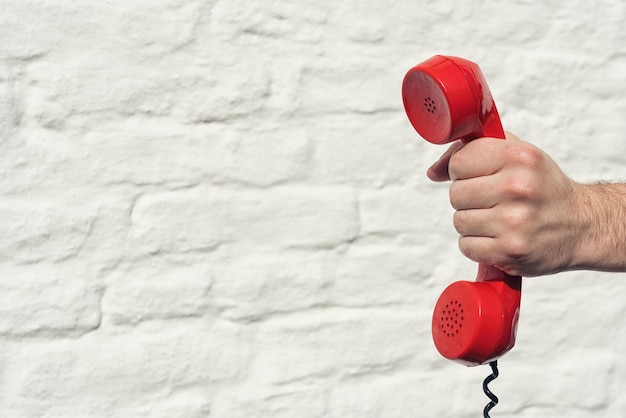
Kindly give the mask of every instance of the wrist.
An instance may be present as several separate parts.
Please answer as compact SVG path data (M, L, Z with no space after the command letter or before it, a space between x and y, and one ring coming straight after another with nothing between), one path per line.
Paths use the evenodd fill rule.
M624 271L626 267L626 184L584 184L576 183L574 187L575 210L576 224L576 241L575 250L568 270Z

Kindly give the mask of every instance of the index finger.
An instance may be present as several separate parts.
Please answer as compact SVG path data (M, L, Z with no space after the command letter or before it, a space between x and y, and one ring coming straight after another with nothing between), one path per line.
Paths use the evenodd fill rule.
M504 165L502 156L506 145L504 140L495 138L480 138L469 142L466 145L450 155L448 166L448 175L451 180L456 180L473 178L491 175L499 171Z

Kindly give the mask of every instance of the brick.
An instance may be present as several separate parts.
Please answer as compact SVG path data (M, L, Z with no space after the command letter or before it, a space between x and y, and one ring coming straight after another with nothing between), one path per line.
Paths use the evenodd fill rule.
M3 39L21 41L19 45L8 42L6 53L13 57L22 58L37 56L55 51L89 52L95 50L101 54L114 52L121 53L131 50L145 54L149 52L163 52L174 46L180 45L189 41L195 7L170 0L159 0L151 7L138 3L128 3L117 1L94 8L89 2L78 2L71 5L60 5L50 1L29 1L5 5L5 12L1 15ZM21 25L17 24L14 16L21 16L25 23ZM57 25L60 20L66 24L61 28Z
M227 4L218 2L212 10L212 22L215 27L214 32L235 38L243 34L252 34L270 38L278 37L282 39L308 43L314 43L319 41L323 35L326 22L331 8L323 4L304 4L296 6L291 2L282 0L261 6L252 5L242 0L236 0Z
M388 306L423 306L432 300L433 295L425 290L425 285L429 284L435 267L432 259L419 248L400 248L389 246L364 246L353 247L349 253L337 259L334 265L333 278L329 287L330 299L331 303L341 306L363 307ZM423 332L430 332L427 328Z
M215 188L207 189L203 188L142 196L136 203L132 215L131 237L145 252L163 251L172 252L210 250L222 244L232 243L247 246L276 248L295 247L331 247L350 241L355 237L358 227L354 195L350 190L339 188L331 189L311 188L305 189L285 187L269 191L235 191Z
M401 184L416 176L421 174L416 161L405 157L416 154L418 143L416 139L417 134L405 138L398 136L389 136L387 132L393 132L405 127L409 133L405 115L397 114L388 114L359 116L347 115L328 115L321 119L312 118L311 125L314 129L312 135L315 147L313 177L321 182L342 183L356 186L377 188L390 184Z
M417 350L416 316L408 313L349 310L337 308L285 316L264 322L260 327L257 336L257 344L258 350L251 368L253 378L272 383L286 383L315 377L359 374L373 370L387 370L411 359Z
M221 123L205 124L192 127L171 121L156 122L142 117L126 120L123 129L136 130L133 135L120 135L120 126L106 126L97 131L85 135L84 142L73 151L85 156L86 164L71 169L79 169L89 175L85 182L100 184L104 187L124 185L141 186L165 186L176 188L193 186L206 182L217 184L267 186L299 180L305 177L310 169L311 147L307 133L299 127L282 126L274 123L266 123L251 127L234 127Z
M554 351L540 355L541 361L532 364L536 367L524 366L523 360L514 362L512 357L508 363L501 362L501 367L506 364L506 378L498 382L498 390L506 401L506 408L512 412L543 413L562 413L579 411L595 411L599 413L607 408L612 403L610 387L616 363L613 352L600 346L592 348L581 348L573 340L568 348L555 353ZM531 355L526 348L519 353L515 353L518 359ZM593 375L593 385L585 386L591 375ZM524 411L527 407L531 411ZM563 381L570 382L564 385Z
M258 385L244 385L222 392L216 396L212 409L215 416L226 417L248 417L259 416L277 418L292 418L296 410L299 418L322 418L327 416L325 391L320 388L308 387L265 388Z
M89 233L94 216L89 208L83 208L79 210L60 201L31 198L10 198L0 200L0 234L3 238L0 242L0 261L14 260L19 262L58 261L74 257L79 253L81 247Z
M444 189L438 189L432 186L425 186L413 189L388 187L383 189L363 191L360 195L360 216L362 227L362 235L385 238L389 237L402 239L405 243L426 245L436 249L440 244L455 242L458 236L452 225L451 219L453 211L449 204L447 193ZM449 214L449 220L443 220L438 214L444 211Z
M29 206L43 208L56 205L64 206L82 207L93 199L84 199L76 189L92 184L89 170L83 170L86 166L84 156L74 150L71 139L72 135L55 130L38 127L31 127L25 128L21 126L26 116L20 113L20 122L6 136L6 141L3 145L3 158L0 162L0 191L4 194L3 198L15 198L9 202L14 202L17 207L21 205L32 211ZM71 212L71 208L62 208L60 217L66 212ZM73 202L69 205L64 201L66 197ZM4 203L0 199L0 207ZM82 175L75 175L78 171ZM67 196L69 190L73 191Z
M90 266L96 270L104 273L113 270L122 262L127 259L132 259L134 255L130 253L127 243L127 236L130 225L129 210L132 192L128 191L123 193L112 193L106 196L100 196L97 203L93 209L93 220L90 225L89 233L81 245L80 259L84 253Z
M12 364L20 367L9 366L4 374L15 383L5 395L5 402L14 404L18 414L25 417L46 414L60 416L123 416L123 412L146 412L145 402L154 402L168 408L184 399L184 389L191 387L203 388L205 395L212 393L215 387L233 383L243 376L249 360L250 331L244 327L219 321L213 325L197 320L170 326L162 326L157 329L109 334L93 333L79 340L63 340L55 343L23 345L17 352L11 352ZM207 410L207 404L191 394L194 402L187 407L192 411Z
M155 97L155 101L166 99L171 106L171 112L172 116L186 123L201 124L229 121L248 117L251 115L262 114L271 93L271 77L266 68L258 65L253 56L232 58L228 56L218 55L217 59L212 56L210 70L204 69L202 65L190 74L181 75L177 81L162 80L161 76L162 72L155 76L154 85L165 83L165 90L162 86L156 90L163 92Z
M189 390L178 390L171 394L164 396L141 396L126 404L117 406L114 410L110 412L110 417L121 418L132 416L137 417L172 418L204 418L211 415L213 410L212 405L212 390L198 389L194 388Z
M312 255L305 253L268 253L238 258L236 262L224 263L216 268L215 281L211 289L211 305L220 309L223 316L232 319L261 320L281 314L304 310L326 305L350 307L403 306L420 306L426 302L432 302L437 295L424 291L424 285L432 286L431 276L435 267L419 249L390 248L383 246L354 246L349 252L340 256L328 255ZM441 289L435 288L434 293Z
M477 379L459 366L453 365L458 372L451 379L438 379L435 371L417 370L381 375L372 375L353 380L332 389L329 398L329 418L367 418L382 417L397 418L411 416L419 416L435 414L442 417L467 417L478 416L486 402L480 386L482 379ZM502 413L502 405L492 412Z
M153 58L153 54L161 55L163 44L156 42L142 48L145 61L137 60L135 56L120 55L109 51L98 53L91 48L84 59L49 62L44 60L33 63L25 77L28 82L31 101L26 118L45 127L57 128L65 124L89 123L94 126L106 123L113 117L124 118L132 116L159 117L168 117L186 124L206 124L233 120L262 110L270 94L270 75L261 67L243 64L224 55L223 60L213 62L208 70L201 64L191 66L173 75L168 71L182 60L195 60L194 55L184 54ZM116 60L117 66L111 67L106 65L112 60ZM166 44L166 48L175 48L178 46ZM146 52L154 49L158 51L151 54Z
M364 114L389 113L390 110L401 110L401 96L397 79L403 75L394 73L383 59L372 59L366 56L356 56L344 53L339 47L333 54L310 61L303 67L300 79L298 94L301 104L300 111L307 114L322 114L326 115L351 113ZM379 54L384 54L384 50L379 50ZM341 90L335 87L341 85Z
M118 268L113 275L107 279L108 283L102 301L103 314L115 324L133 324L143 321L159 319L172 320L182 318L202 316L206 311L208 304L208 295L211 285L212 275L209 267L201 264L181 265L154 262L148 263L134 264L125 268Z
M15 265L3 262L0 266L0 303L3 313L0 319L0 334L5 336L50 338L80 335L98 328L101 320L100 303L100 289L89 270L78 265L64 264L59 265L41 263L30 265Z
M219 309L224 317L237 320L259 320L278 314L297 311L321 305L328 302L329 297L327 289L332 282L332 266L327 257L284 253L243 257L232 263L226 263L218 268L214 284L211 290L211 305Z
M221 161L227 161L231 158L228 152L226 141L222 138L232 136L232 129L219 124L209 125L200 129L188 130L179 124L171 122L151 122L142 118L126 120L124 129L134 129L144 125L148 125L132 135L121 136L119 127L104 127L100 130L86 135L84 145L81 150L85 154L90 153L90 167L85 167L85 171L90 172L94 180L105 187L122 184L139 185L161 185L166 184L178 187L196 185L213 172L213 166L217 165L216 172L225 166Z
M0 120L0 135L2 135L2 141L5 142L7 137L14 132L16 127L19 123L20 117L20 107L18 101L20 89L18 83L19 76L16 70L10 66L0 62L0 114L2 117Z

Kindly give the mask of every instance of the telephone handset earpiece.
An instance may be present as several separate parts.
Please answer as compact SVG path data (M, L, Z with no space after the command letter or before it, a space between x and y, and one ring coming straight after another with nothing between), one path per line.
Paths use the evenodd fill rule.
M521 295L521 277L509 275L491 266L480 264L475 281L458 281L451 284L443 291L436 304L432 320L432 334L435 345L440 354L446 358L470 366L492 362L506 353L514 346L519 316ZM480 137L506 138L504 133L495 104L481 70L475 63L461 58L437 55L414 67L406 74L402 86L403 103L411 124L424 139L435 144L443 144L460 139L467 142Z
M504 133L494 101L480 68L475 63L461 58L437 55L410 69L405 76L402 87L403 103L410 122L420 135L429 142L436 144L443 144L460 139L469 140L486 136L505 139Z

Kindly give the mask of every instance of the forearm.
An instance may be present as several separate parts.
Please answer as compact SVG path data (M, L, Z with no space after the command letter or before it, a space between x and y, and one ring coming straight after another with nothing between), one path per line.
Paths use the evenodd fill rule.
M579 199L579 218L581 229L576 256L572 262L571 269L622 272L626 272L626 183L618 184L598 183L600 184L577 184Z

